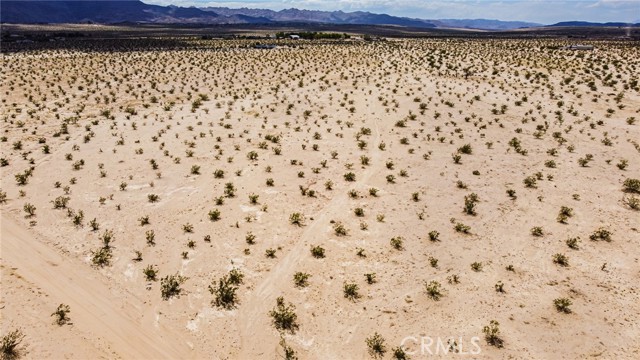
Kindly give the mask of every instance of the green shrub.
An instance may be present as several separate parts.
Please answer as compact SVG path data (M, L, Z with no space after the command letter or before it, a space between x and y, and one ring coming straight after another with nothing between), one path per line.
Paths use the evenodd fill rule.
M146 281L156 281L158 272L157 266L153 265L149 265L143 269L143 273L145 276Z
M19 329L11 331L4 335L0 341L0 353L3 360L12 360L19 359L26 351L21 344L25 337L24 333Z
M297 314L295 314L295 306L291 303L286 305L283 297L278 297L276 300L276 307L268 313L272 318L273 324L276 329L280 331L288 331L294 333L299 327L297 320Z
M306 273L300 272L296 272L293 277L295 286L298 287L304 287L308 286L308 280L311 275Z
M166 300L174 296L179 295L182 291L181 286L188 278L180 275L178 273L166 276L161 279L161 295L164 300Z
M432 299L438 301L443 296L442 292L441 285L440 283L434 280L427 283L425 283L425 288L428 296Z
M211 294L214 295L214 299L211 304L217 307L229 310L235 307L238 302L236 291L238 289L236 285L232 283L228 276L221 277L216 284L215 280L208 288Z
M359 289L358 285L355 283L349 283L345 282L343 285L343 291L344 297L348 299L353 301L357 300L361 296L358 291Z
M624 187L624 191L629 192L631 192L640 193L640 179L637 179L629 178L624 181L623 185Z
M611 237L612 233L608 230L603 228L599 228L593 232L590 236L590 240L596 241L603 240L609 242L612 240Z
M368 348L368 351L371 356L375 358L379 358L383 357L386 352L385 340L379 333L375 332L373 335L365 339L365 342Z
M553 300L554 304L555 307L558 312L567 313L567 314L572 312L570 308L572 304L571 300L567 298L557 298Z
M70 309L69 305L64 304L60 304L57 308L57 309L50 315L55 317L56 324L60 326L61 326L67 323L70 319L68 316L69 312L70 314Z
M504 341L501 339L500 334L499 323L495 320L491 320L488 326L483 327L483 332L485 336L487 343L498 348L502 348L504 345Z
M312 246L311 249L311 253L314 258L324 258L325 256L325 249L320 246Z

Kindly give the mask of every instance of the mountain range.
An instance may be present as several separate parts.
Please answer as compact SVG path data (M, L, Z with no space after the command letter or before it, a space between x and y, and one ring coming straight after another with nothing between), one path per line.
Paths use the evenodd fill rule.
M25 0L0 0L0 23L92 23L111 24L127 22L132 23L199 24L258 24L303 23L382 25L422 28L462 28L488 30L508 30L544 26L536 23L479 19L444 19L432 20L402 17L359 11L353 12L302 10L293 8L277 11L265 9L251 9L247 8L233 9L225 7L186 7L150 5L138 0L63 0L59 1ZM622 23L609 23L605 24L581 22L565 22L550 26L628 26Z

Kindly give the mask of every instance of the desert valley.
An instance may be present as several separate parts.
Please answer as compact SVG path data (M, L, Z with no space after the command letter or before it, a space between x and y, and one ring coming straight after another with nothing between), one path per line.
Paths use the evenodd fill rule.
M10 358L356 359L445 357L537 359L566 358L634 359L640 357L640 253L640 63L640 48L631 40L589 40L594 50L565 50L577 42L558 38L486 39L458 38L355 40L269 40L276 47L255 49L256 39L140 38L94 41L72 40L3 52L1 82L1 318L4 354Z

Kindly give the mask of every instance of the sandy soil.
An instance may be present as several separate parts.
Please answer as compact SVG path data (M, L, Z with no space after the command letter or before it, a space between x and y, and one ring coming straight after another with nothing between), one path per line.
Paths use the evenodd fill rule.
M302 359L357 359L373 357L366 340L378 332L384 340L386 359L401 347L415 359L434 357L571 359L578 358L634 359L640 357L639 229L640 213L628 204L639 195L625 189L624 180L640 178L640 95L636 78L639 49L626 42L596 42L595 52L573 52L553 49L567 43L550 40L401 40L375 43L329 44L298 43L271 50L244 48L252 42L202 41L181 50L115 51L52 50L2 55L2 194L1 252L2 288L0 310L3 335L17 327L24 332L24 358L110 358L277 359L285 356L282 340ZM235 269L243 274L235 305L217 306L209 289ZM279 331L270 315L279 296L295 307L297 331ZM187 277L176 296L161 297L161 278L175 274ZM113 231L109 263L97 265L94 257L106 232ZM503 348L491 345L482 330L496 319ZM51 314L60 303L70 305L69 322L59 327ZM357 284L358 298L345 298L344 284ZM599 228L611 232L610 241L589 239ZM308 286L295 286L295 273L308 273ZM144 268L157 267L157 281L145 279ZM440 285L440 299L426 289L434 280ZM567 313L556 308L555 299L569 299ZM301 227L289 222L293 212L306 218ZM54 200L69 197L65 208L54 209ZM465 201L476 195L473 211L465 212ZM324 258L312 256L311 247L324 248ZM563 223L557 218L563 207L571 209ZM445 344L419 347L421 339ZM220 220L211 220L209 211L220 210ZM566 245L569 238L580 238L574 249ZM375 274L375 281L368 283L365 274ZM535 179L535 186L524 185L527 178Z

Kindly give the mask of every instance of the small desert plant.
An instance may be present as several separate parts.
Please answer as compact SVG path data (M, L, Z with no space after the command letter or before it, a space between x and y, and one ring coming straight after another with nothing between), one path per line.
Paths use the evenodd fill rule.
M189 223L186 223L182 225L182 228L183 232L188 233L192 233L193 231L193 225Z
M533 227L530 231L533 236L540 237L544 235L544 231L542 227L536 226L537 227Z
M159 201L159 196L156 194L148 194L148 200L150 203L154 203L158 201Z
M494 286L496 292L504 293L504 283L502 281L498 281Z
M142 252L138 250L135 250L135 254L136 254L134 258L131 260L138 262L142 261L143 260L142 257Z
M140 224L140 226L142 226L150 224L149 216L147 215L143 216L142 215L139 219L138 217L138 221Z
M537 181L536 177L532 176L527 176L523 181L526 187L531 188L535 188L536 186Z
M371 356L375 358L379 358L383 357L387 350L386 351L385 341L383 337L378 333L376 331L373 335L365 339L365 342L368 348L368 351Z
M66 208L68 203L70 199L69 197L62 196L58 196L52 201L54 206L54 209L57 209Z
M210 292L214 295L214 299L212 302L212 304L218 307L226 309L231 309L235 307L238 301L236 292L238 288L235 284L233 284L227 276L221 277L216 284L215 280L208 288Z
M487 343L498 348L502 348L505 342L501 339L500 334L499 323L495 320L491 320L489 325L483 327L483 332L485 336Z
M624 181L623 185L624 187L624 191L629 192L631 192L640 193L640 179L637 179L629 178Z
M228 277L228 281L232 284L235 285L239 285L243 284L244 278L244 274L240 269L234 268L233 269L229 271Z
M70 314L70 309L69 305L64 304L60 304L57 308L51 315L51 316L55 317L56 324L60 326L61 326L67 323L70 319L68 316L69 312Z
M111 248L102 247L96 251L92 251L92 261L93 265L100 267L102 267L110 264L110 259L111 261L112 255Z
M358 285L355 283L349 283L345 282L343 285L343 291L344 297L348 299L353 301L357 300L361 296L358 291L359 289Z
M470 194L464 197L464 212L467 214L472 215L476 215L475 207L479 200L477 194L473 193Z
M409 356L405 350L401 347L396 347L392 349L393 357L394 359L399 360L408 360L409 358Z
M294 349L290 346L286 344L285 338L281 338L280 343L279 343L283 350L284 354L283 356L285 360L298 360L298 358L295 353Z
M553 262L561 266L565 266L563 267L569 266L569 263L568 258L566 255L559 253L557 253L553 255Z
M565 206L562 206L557 217L558 222L565 224L566 224L568 218L573 216L573 209Z
M29 203L25 203L23 207L24 212L28 215L25 216L28 218L35 216L36 208L33 204Z
M102 243L104 248L110 248L111 244L114 240L114 234L112 230L106 229L100 237L100 239Z
M621 159L618 164L615 165L621 170L625 170L627 168L628 164L628 160L625 159Z
M314 258L324 258L325 256L325 249L320 246L312 246L311 249L311 253Z
M155 234L154 230L149 230L145 232L146 241L148 245L155 245Z
M210 211L209 211L208 215L210 220L212 221L216 221L220 220L221 216L221 213L219 209L214 209Z
M294 212L296 213L292 213L289 218L290 223L295 225L302 226L304 225L305 219L304 215L302 213Z
M347 181L352 182L356 180L356 177L354 173L353 172L349 172L349 173L344 174L344 179Z
M471 229L470 227L462 223L459 223L459 222L455 224L454 228L456 232L460 232L465 234L469 234Z
M296 287L304 287L308 286L308 280L311 275L307 273L300 272L296 272L293 277L294 283Z
M156 281L158 272L157 266L153 265L149 265L143 269L143 273L145 276L146 281Z
M16 174L15 177L16 181L18 186L22 186L27 184L28 182L28 175L23 173L19 174Z
M19 358L23 355L24 350L21 345L21 344L25 337L24 333L19 329L17 329L9 332L1 338L0 343L0 352L2 360L15 360Z
M471 269L476 272L478 272L482 271L483 266L481 262L473 262L471 265Z
M398 250L402 250L403 248L404 239L402 237L398 236L390 239L390 244L394 249Z
M440 299L443 295L441 287L441 284L437 281L434 280L427 283L425 283L425 289L429 297L434 300L440 300Z
M612 240L611 237L612 233L608 230L603 228L600 228L596 230L590 235L590 240L595 241L603 240L609 242Z
M345 236L349 233L348 232L346 228L342 223L338 222L339 223L335 223L333 227L334 231L337 236Z
M376 275L376 273L368 273L364 274L366 280L368 284L372 284L377 282Z
M567 313L567 314L572 312L570 308L572 304L571 300L567 298L557 298L553 300L553 302L555 307L558 312Z
M460 161L462 157L460 156L462 155L456 154L452 154L452 158L455 164L460 164Z
M461 147L457 149L458 153L465 154L472 154L472 148L470 144L466 144Z
M276 329L280 331L288 331L294 333L299 327L297 320L297 315L295 312L295 306L291 303L286 305L283 297L278 297L276 300L276 307L268 313L272 318L273 324Z
M579 238L577 237L569 237L565 242L569 248L576 250L580 249L579 248Z
M161 295L164 300L166 300L174 296L179 295L182 291L181 286L188 278L180 275L178 273L166 276L161 279Z
M632 195L631 196L623 198L623 203L633 210L640 210L640 198L639 198Z

